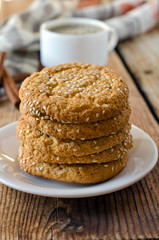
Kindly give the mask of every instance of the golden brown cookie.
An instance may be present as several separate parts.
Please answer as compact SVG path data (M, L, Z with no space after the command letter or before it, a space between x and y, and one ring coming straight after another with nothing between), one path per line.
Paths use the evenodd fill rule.
M127 137L130 130L130 125L128 125L124 128L118 132L108 136L95 139L87 140L78 140L60 139L50 136L47 135L35 129L28 124L27 123L23 117L21 117L18 122L17 127L17 136L22 144L34 146L35 149L39 149L44 151L48 151L55 155L62 156L70 156L72 155L77 156L81 156L88 155L103 151L116 145L124 141L125 138Z
M35 73L23 81L20 91L20 98L24 108L25 112L30 114L30 115L40 119L47 118L52 118L58 121L68 123L82 123L95 122L109 118L118 115L127 103L129 92L128 88L124 80L117 74L105 67L94 65L79 63L72 63L68 64L64 64L48 68L44 68L41 72Z
M131 111L130 107L124 108L120 114L112 118L111 118L93 123L74 124L70 123L66 124L67 123L61 123L54 120L41 119L33 117L30 115L25 113L21 105L21 113L22 113L25 120L34 128L39 130L44 133L45 133L50 136L53 136L57 138L68 139L82 139L80 140L88 139L97 138L110 135L110 134L115 132L115 133L120 130L128 124Z
M20 150L19 157L19 162L20 166L23 170L29 174L40 177L48 178L67 182L73 182L86 184L90 183L94 183L101 182L113 177L121 171L124 167L127 162L128 158L128 157L127 153L124 157L112 162L100 164L77 164L71 165L63 164L65 165L53 164L47 163L42 161L38 162L34 161L34 157L32 156L27 156L27 154L26 153L24 157L23 151Z
M50 163L67 164L75 164L79 163L81 164L100 163L107 162L119 159L120 158L125 156L125 155L129 150L132 146L132 137L130 133L129 132L128 136L122 143L115 146L111 148L104 150L104 151L93 154L81 156L69 155L71 156L60 156L53 154L52 150L49 146L44 144L42 145L37 145L33 142L26 144L25 142L21 142L21 149L25 149L24 153L24 157L25 155L29 156L33 156L35 161L39 162L41 161Z

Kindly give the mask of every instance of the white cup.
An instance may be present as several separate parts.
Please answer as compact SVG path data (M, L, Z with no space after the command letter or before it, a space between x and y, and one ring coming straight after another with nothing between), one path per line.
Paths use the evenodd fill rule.
M61 19L53 20L43 23L40 28L40 54L41 62L44 67L49 67L55 65L72 62L90 63L91 64L106 65L108 60L108 53L116 47L118 40L118 36L116 30L102 22L98 20L83 18L63 18ZM78 34L69 34L57 33L50 29L66 25L70 25L71 24L82 24L90 26L94 26L99 28L102 30L94 33Z

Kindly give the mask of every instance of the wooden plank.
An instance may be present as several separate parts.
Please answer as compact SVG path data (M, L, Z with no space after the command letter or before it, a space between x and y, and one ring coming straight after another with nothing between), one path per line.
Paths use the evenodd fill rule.
M151 113L149 109L149 108L141 95L137 89L134 83L134 82L128 73L123 65L123 64L120 59L115 52L113 52L109 60L109 66L112 68L122 76L126 81L130 90L130 101L132 109L132 114L131 116L132 122L135 126L136 125L141 128L149 134L154 140L158 146L159 148L159 130L158 125Z
M4 21L5 20L11 16L12 15L16 13L18 13L22 11L23 11L29 7L29 5L34 1L32 0L23 1L19 0L14 0L12 1L0 1L0 22Z
M159 119L159 53L158 49L159 43L159 26L152 31L139 37L134 38L134 39L120 43L118 49L120 53L125 61L130 71L133 75L150 103L151 104L154 111L158 117Z
M3 125L9 124L9 123L17 120L20 115L19 111L8 101L10 100L4 100L6 101L1 100L1 97L0 100L0 127L5 126Z
M86 240L95 239L106 240L127 239L125 240L148 239L159 239L159 163L155 168L146 178L130 187L118 192L97 197L78 199L65 199L47 198L20 192L0 184L0 239L7 239L21 240L25 239L32 240L46 239L63 240L67 239ZM122 75L126 80L131 91L130 101L133 109L132 114L132 123L140 127L151 135L159 147L159 133L158 126L142 97L138 92L131 78L124 67L116 53L112 53L110 59L110 66ZM3 125L18 118L19 113L7 102L1 104L0 109L0 125Z

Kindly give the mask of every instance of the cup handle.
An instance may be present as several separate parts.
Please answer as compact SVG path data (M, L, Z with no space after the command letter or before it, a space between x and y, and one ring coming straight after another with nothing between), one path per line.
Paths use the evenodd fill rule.
M116 46L118 42L119 39L118 34L116 30L117 29L113 29L115 28L109 26L110 37L108 43L108 52L112 51Z

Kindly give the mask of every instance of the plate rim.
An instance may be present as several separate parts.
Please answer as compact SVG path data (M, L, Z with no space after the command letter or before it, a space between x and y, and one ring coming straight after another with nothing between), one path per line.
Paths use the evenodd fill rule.
M107 190L107 189L98 187L101 186L99 185L106 183L104 182L95 184L90 186L83 188L85 189L81 188L66 189L56 188L58 189L45 188L45 190L43 193L38 191L38 188L36 191L37 186L33 185L32 184L33 190L25 189L26 188L19 186L21 185L15 186L15 182L7 182L0 178L0 182L5 185L14 189L31 194L50 197L69 198L81 198L97 196L112 193L121 190L130 186L137 182L146 176L153 169L157 162L158 158L158 149L156 144L152 138L150 137L148 133L136 126L132 124L131 127L135 129L136 131L140 132L145 135L146 138L152 143L154 154L154 158L152 162L150 163L149 168L146 169L143 174L138 175L138 176L131 181L129 181L126 183L119 186L118 185L112 189ZM0 128L0 133L11 127L16 127L17 123L17 121L10 123ZM59 191L61 193L56 193ZM29 174L26 175L29 177ZM83 192L84 190L84 193L80 193ZM24 174L26 174L25 171ZM54 193L51 192L54 191ZM95 190L94 188L95 185Z

